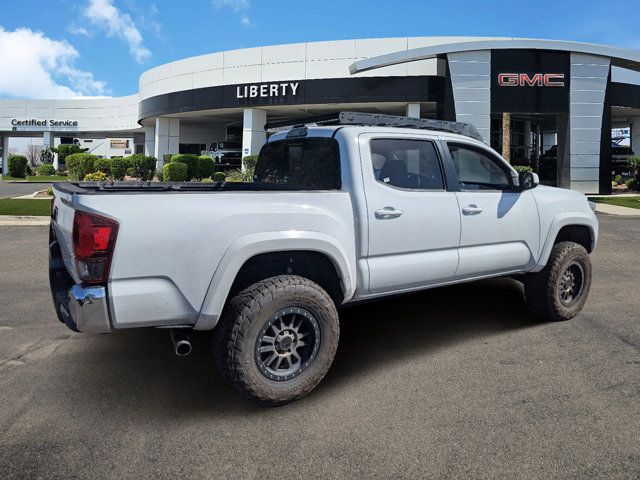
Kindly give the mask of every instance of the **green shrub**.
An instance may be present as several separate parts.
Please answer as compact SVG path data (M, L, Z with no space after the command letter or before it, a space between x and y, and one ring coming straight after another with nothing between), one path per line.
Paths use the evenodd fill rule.
M55 174L56 173L55 169L52 164L46 163L41 165L40 165L38 169L38 175L45 176L50 176Z
M96 173L99 172L103 173L107 176L111 176L111 160L109 159L103 158L99 158L95 160L94 165L94 170Z
M172 156L175 155L170 153L168 154L164 154L163 157L163 163L168 163L172 161Z
M171 163L177 162L182 163L186 165L188 170L187 175L188 176L187 181L198 177L198 171L199 167L198 156L191 154L176 154L171 157Z
M10 155L8 159L8 172L10 176L17 178L25 178L26 174L28 161L26 157L21 155Z
M623 179L621 175L616 175L613 180L614 183L619 185L623 183Z
M49 196L53 196L53 188L54 187L50 186L47 189L47 195Z
M218 172L214 172L212 176L212 180L216 182L223 182L226 180L226 176L225 172L219 171Z
M129 163L127 159L120 157L112 157L110 160L110 173L114 180L119 181L123 180L129 167Z
M200 181L201 183L205 183L209 184L210 183L215 183L213 182L215 181L210 178L205 178Z
M258 158L258 155L250 155L243 157L242 161L243 165L246 170L255 170Z
M525 166L518 165L512 167L520 174L526 172L533 172L533 169L529 166Z
M198 159L198 178L204 179L212 176L214 172L214 162L212 158L208 156L199 156Z
M188 167L185 163L171 161L172 162L165 164L162 169L163 173L163 181L168 182L183 182L188 180Z
M251 180L247 180L247 174L242 172L240 169L236 169L232 170L229 170L226 174L226 181L229 182L246 182Z
M135 176L135 172L134 168L129 165L131 164L128 164L128 168L126 170L126 175L130 177L134 177Z
M156 170L156 161L155 157L147 156L140 154L134 154L128 158L131 168L133 168L133 176L138 178L143 181L147 181L152 180Z
M624 183L628 189L633 190L640 190L640 182L634 178L627 178Z
M98 159L95 155L84 153L75 153L66 157L66 164L70 179L77 180L84 179L85 176L90 173L94 173L94 162Z
M84 181L93 181L98 182L107 180L107 176L104 172L100 171L96 171L98 172L86 174L84 178Z
M33 176L34 174L34 173L31 167L27 164L26 169L26 175L29 176Z

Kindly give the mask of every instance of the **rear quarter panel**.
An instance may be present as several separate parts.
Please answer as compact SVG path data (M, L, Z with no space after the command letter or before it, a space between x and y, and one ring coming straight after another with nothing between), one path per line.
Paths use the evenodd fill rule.
M216 273L221 262L237 239L269 237L274 250L288 250L288 240L300 237L327 237L340 246L349 269L353 270L355 261L353 216L349 194L342 191L317 192L246 192L83 195L79 197L80 208L111 217L118 221L120 226L109 279L108 290L112 321L115 328L122 328L196 323L215 274L234 275L237 271L228 270ZM212 328L223 305L210 306L209 322L201 328ZM267 232L281 232L276 236Z

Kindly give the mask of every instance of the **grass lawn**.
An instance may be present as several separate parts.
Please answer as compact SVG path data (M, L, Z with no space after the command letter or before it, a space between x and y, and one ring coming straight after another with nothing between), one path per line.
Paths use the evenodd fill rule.
M627 197L618 197L614 196L610 197L599 197L595 198L591 197L588 199L597 203L601 203L618 206L640 209L640 195L637 196Z
M0 199L0 215L34 216L50 216L50 199Z
M64 182L69 181L68 176L61 176L57 175L47 176L28 176L26 179L22 178L17 178L6 175L1 177L2 180L10 181L16 181L39 182Z

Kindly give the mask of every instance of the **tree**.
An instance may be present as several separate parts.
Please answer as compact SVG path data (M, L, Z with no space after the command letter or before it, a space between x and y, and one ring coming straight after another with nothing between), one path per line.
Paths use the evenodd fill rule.
M52 164L54 160L54 149L50 148L46 148L48 149L41 150L39 153L39 158L41 163L48 164Z
M62 144L55 148L51 150L58 154L58 164L61 165L66 164L65 160L67 156L78 153L83 153L88 151L88 148L82 148L76 144Z
M41 147L36 145L31 144L27 146L27 158L29 162L32 167L37 167L40 162L40 153L42 149Z

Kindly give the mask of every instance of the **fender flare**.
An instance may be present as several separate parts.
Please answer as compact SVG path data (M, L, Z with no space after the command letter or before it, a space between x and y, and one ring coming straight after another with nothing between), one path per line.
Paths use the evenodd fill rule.
M534 272L542 270L546 265L558 234L563 227L570 226L584 226L589 229L591 236L591 250L595 249L597 240L598 230L597 220L591 215L584 213L571 212L557 215L553 220L550 226L540 254L537 262L533 269Z
M244 264L253 257L260 254L294 250L319 252L330 258L339 274L345 300L351 299L355 292L355 277L353 273L355 266L350 264L348 254L336 239L321 232L291 230L255 233L246 235L238 238L228 247L215 270L208 288L194 329L199 330L211 330L215 327L219 319L236 276Z

